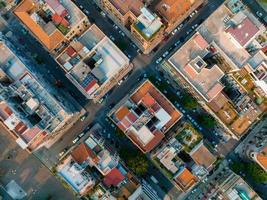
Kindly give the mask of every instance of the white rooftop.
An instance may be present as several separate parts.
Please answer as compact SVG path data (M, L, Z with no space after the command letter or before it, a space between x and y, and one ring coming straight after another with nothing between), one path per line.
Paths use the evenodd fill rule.
M156 117L158 118L159 122L156 126L157 129L161 129L162 128L171 120L171 116L162 108L158 110L155 114Z

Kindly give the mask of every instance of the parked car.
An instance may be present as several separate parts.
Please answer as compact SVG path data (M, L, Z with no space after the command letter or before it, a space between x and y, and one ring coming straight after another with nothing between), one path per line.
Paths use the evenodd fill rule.
M158 64L162 61L162 57L161 57L156 60L156 64Z
M177 28L172 31L172 35L175 35L178 30Z
M82 138L85 134L85 132L81 132L78 136L80 138Z
M74 144L76 144L79 140L81 138L77 137L71 142Z
M169 53L169 51L165 51L167 52L164 52L162 56L163 56L164 59Z

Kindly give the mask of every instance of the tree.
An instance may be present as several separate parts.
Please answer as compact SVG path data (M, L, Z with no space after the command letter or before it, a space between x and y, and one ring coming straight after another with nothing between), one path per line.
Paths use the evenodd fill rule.
M136 175L141 176L147 173L149 165L148 161L144 154L134 149L124 148L126 147L122 148L121 147L120 154L121 158L124 160L126 164Z
M207 114L202 114L198 116L198 120L201 125L205 128L208 129L213 128L216 124L216 120L211 116Z
M198 104L197 100L190 95L188 94L184 94L181 100L182 105L187 109L193 109L198 108L199 105Z

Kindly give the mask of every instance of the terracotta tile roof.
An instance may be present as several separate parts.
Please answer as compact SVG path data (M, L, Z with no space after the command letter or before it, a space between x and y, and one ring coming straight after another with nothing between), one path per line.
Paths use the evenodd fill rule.
M147 107L151 107L154 103L155 105L155 100L148 92L142 99L143 104Z
M219 93L210 103L209 101L209 106L211 107L214 112L218 112L228 101L226 97L221 93Z
M130 112L127 116L127 117L132 123L136 121L137 119L137 117L134 113Z
M153 139L145 145L142 144L139 140L134 134L130 132L129 134L128 132L128 137L136 144L141 151L145 153L149 152L153 149L161 142L164 137L164 134L158 130L157 129L153 132L154 136Z
M258 154L257 155L257 160L261 166L266 172L267 170L267 146Z
M204 49L208 47L209 45L207 41L205 40L201 34L196 34L194 38L194 40L198 46L202 49Z
M27 130L28 128L23 122L19 122L16 126L14 130L16 133L21 134Z
M31 11L35 9L35 3L31 0L24 0L15 8L14 13L27 27L42 43L48 50L52 50L56 48L61 43L65 40L64 36L60 31L56 29L53 33L49 35L33 20L29 14Z
M74 160L79 164L81 164L89 158L92 158L96 163L98 159L96 155L86 144L82 143L74 149L71 154Z
M226 32L230 33L241 46L243 46L247 44L247 42L248 42L258 33L259 29L247 16L241 23L235 27L231 27L226 30Z
M120 183L125 179L124 175L121 173L119 169L115 168L111 170L105 177L103 181L105 185L109 187L112 186L116 186Z
M5 120L13 113L12 111L5 102L2 101L0 104L0 117L4 120Z
M40 133L38 132L42 131L36 126L34 127L30 129L29 129L22 134L22 137L28 142L29 142L38 134Z
M175 177L174 180L183 191L186 191L190 189L197 181L198 180L196 176L195 176L186 168L184 168L183 171L178 174L179 175Z
M207 170L211 169L212 164L216 161L216 157L203 145L205 144L201 144L196 148L198 149L193 150L191 154L190 152L190 155L195 162L196 164L204 166Z
M120 121L121 120L130 112L128 108L126 106L122 106L122 108L121 106L115 114L116 118Z
M169 23L173 23L179 19L181 17L189 10L191 6L195 1L189 0L162 0L156 5L156 9L163 18Z

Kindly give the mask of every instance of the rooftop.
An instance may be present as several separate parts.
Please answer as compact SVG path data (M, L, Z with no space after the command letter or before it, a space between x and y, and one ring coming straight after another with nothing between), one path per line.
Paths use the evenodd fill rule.
M266 29L264 27L248 10L240 10L237 14L233 13L223 4L206 20L202 23L198 29L198 31L204 38L208 43L214 42L223 52L225 58L226 58L233 69L242 67L251 57L251 56L244 47L239 44L226 30L230 30L241 43L242 44L247 42L255 33L258 30L262 31Z
M186 14L186 13L196 1L194 0L160 0L156 6L156 9L159 13L165 20L166 21L171 24L178 20L179 18Z
M115 168L113 169L105 176L104 181L103 181L106 186L116 186L118 185L126 178L118 168Z
M147 152L151 150L164 138L164 134L183 116L151 82L147 80L133 92L128 100L124 101L120 107L113 113L111 117L116 124L143 152Z
M75 26L86 17L83 13L72 1L68 0L60 0L62 1L54 0L39 0L41 1L33 0L23 0L14 10L15 15L20 19L43 44L48 50L52 50L58 47L65 39L65 35Z
M208 170L211 169L211 168L213 164L216 160L216 157L207 149L203 143L202 141L201 143L196 146L190 153L190 155L195 162L197 164L203 166Z
M121 51L96 25L92 25L83 35L76 40L70 43L70 45L57 57L57 61L61 64L63 68L67 73L68 77L76 83L85 92L90 96L94 95L99 87L106 82L107 82L124 67L129 65L129 59Z
M174 67L196 90L206 101L210 101L219 94L223 90L223 86L220 82L220 80L225 73L215 64L209 64L204 61L204 57L211 53L210 46L206 40L205 40L201 34L197 33L187 42L175 53L169 58L169 61Z
M265 146L256 156L257 161L262 168L266 171L267 171L267 146Z
M247 16L246 18L242 20L243 21L239 23L234 26L230 27L225 31L228 32L233 37L234 37L241 46L245 46L259 31L260 29L254 24L253 23Z
M174 178L175 183L184 191L186 192L187 191L191 189L198 181L197 177L192 174L187 168L184 168L178 172L178 173Z
M143 1L141 0L134 0L136 1L128 0L109 0L110 3L123 15L124 15L128 12L132 12L136 17L140 15L141 12L140 11L142 7L144 7Z
M93 186L94 186L95 182L91 176L78 164L72 160L71 156L70 156L66 159L65 159L63 163L62 163L57 167L58 173L73 189L76 192L82 195L89 191Z
M61 123L69 116L64 107L55 99L50 95L49 88L45 83L41 83L30 70L30 66L25 66L24 64L5 43L0 42L0 70L3 78L0 82L3 90L1 94L3 99L8 105L14 114L12 115L12 119L18 118L20 122L20 126L23 127L24 125L29 128L35 127L41 130L44 130L48 132L52 132L58 128ZM38 131L36 131L27 133L27 138L25 134L25 141L28 142L31 140Z
M138 16L137 21L133 26L146 40L150 40L161 28L163 25L160 18L155 14L154 14L145 7L144 6L141 10L141 12L142 14Z

